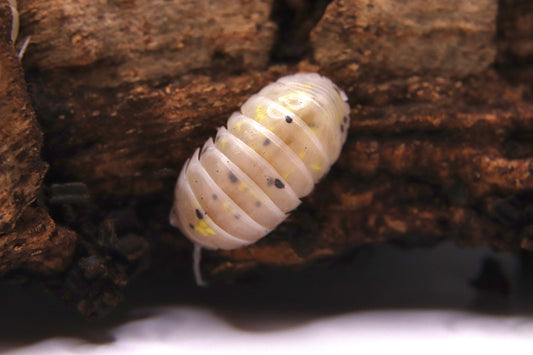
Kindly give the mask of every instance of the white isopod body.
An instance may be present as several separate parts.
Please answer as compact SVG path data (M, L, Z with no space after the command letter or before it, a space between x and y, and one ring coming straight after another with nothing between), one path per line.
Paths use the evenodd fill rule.
M201 150L197 149L181 170L175 189L174 203L170 216L170 223L179 229L198 246L210 249L235 249L255 242L266 235L287 217L288 213L299 205L301 198L309 194L315 185L329 170L338 157L346 137L349 124L349 107L346 94L327 78L315 73L303 73L283 77L262 89L259 93L250 97L241 107L241 112L232 113L226 127L219 128L215 140L209 139Z

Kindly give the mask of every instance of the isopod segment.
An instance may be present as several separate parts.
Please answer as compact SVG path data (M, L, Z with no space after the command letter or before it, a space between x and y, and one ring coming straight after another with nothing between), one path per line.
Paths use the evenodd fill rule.
M289 212L298 206L301 198L309 194L317 183L328 171L339 155L347 134L349 123L349 109L346 94L327 78L313 73L287 76L267 86L243 104L240 112L232 113L226 127L219 128L215 139L209 139L201 150L197 149L184 166L176 184L173 208L170 214L170 223L177 227L198 246L213 249L232 249L251 244L267 234L286 218Z

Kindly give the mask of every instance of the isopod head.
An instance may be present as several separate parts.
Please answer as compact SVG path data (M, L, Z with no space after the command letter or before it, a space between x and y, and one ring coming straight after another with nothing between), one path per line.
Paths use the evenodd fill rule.
M289 212L298 206L301 198L308 195L337 159L346 138L349 125L349 107L346 94L327 78L315 73L302 73L283 77L265 87L246 101L238 112L231 114L226 127L220 127L214 140L210 138L201 149L197 149L191 158L186 161L177 180L170 222L197 245L210 249L233 249L252 244L266 235L285 219Z

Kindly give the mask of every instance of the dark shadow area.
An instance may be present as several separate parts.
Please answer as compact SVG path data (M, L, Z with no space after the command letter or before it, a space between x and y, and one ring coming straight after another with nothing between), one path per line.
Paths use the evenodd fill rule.
M495 317L514 315L528 316L533 308L533 287L530 282L533 270L529 254L521 265L516 256L496 254L487 249L461 249L449 244L430 249L401 249L388 246L372 249L364 249L353 258L320 264L301 271L270 270L238 284L230 285L211 285L206 288L198 288L193 284L192 271L146 275L136 280L126 289L124 302L108 317L102 320L89 322L81 318L75 310L45 292L37 285L0 284L0 302L2 309L0 320L0 351L4 352L55 338L70 338L82 343L104 344L114 342L113 329L156 315L169 307L174 322L179 322L179 315L188 314L185 308L203 310L214 315L230 327L252 333L277 332L305 325L320 319L356 312L367 312L383 310L405 311L414 310L448 310L471 311Z
M510 82L531 84L533 79L533 52L531 48L533 29L533 24L530 20L533 12L533 3L528 0L498 0L498 11L496 24L497 28L496 35L497 54L494 66L497 71Z
M331 0L318 0L314 1L304 0L274 0L271 16L271 20L278 25L278 29L276 39L271 52L270 59L271 63L295 63L311 55L311 47L309 41L310 33L315 26L322 17Z

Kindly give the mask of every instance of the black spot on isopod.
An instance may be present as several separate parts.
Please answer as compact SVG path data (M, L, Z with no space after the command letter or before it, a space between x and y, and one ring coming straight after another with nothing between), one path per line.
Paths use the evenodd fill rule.
M269 177L268 179L267 177L267 184L268 186L272 186L274 183L274 179Z
M283 189L285 187L282 181L278 179L275 179L274 184L278 189Z
M266 146L270 144L270 139L266 138L263 143L263 146Z
M228 176L229 180L233 183L235 183L239 180L238 179L232 172L229 172Z
M191 224L189 224L189 227L192 229L194 229L194 226Z
M238 214L235 214L234 217L235 219L239 219L242 217Z
M203 219L203 215L201 211L198 209L195 210L197 218L199 219Z
M293 120L291 117L287 116L286 115L285 119L287 123L291 123Z
M259 208L260 206L261 208L261 204L262 205L260 201L256 201L255 203L255 207Z
M348 122L348 117L346 116L344 116L343 121L345 124Z
M212 198L213 200L217 200L218 198L219 197L215 194L212 194Z
M344 126L342 125L340 125L340 130L342 134L344 131Z

